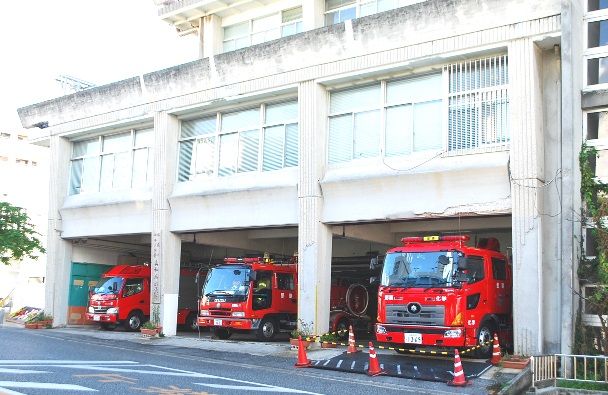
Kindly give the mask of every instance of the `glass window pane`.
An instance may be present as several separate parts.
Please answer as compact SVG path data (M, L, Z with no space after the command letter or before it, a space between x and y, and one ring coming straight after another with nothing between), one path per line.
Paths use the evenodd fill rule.
M298 120L298 105L297 101L291 101L289 102L267 105L266 110L266 124L269 125L292 122Z
M351 4L355 4L356 0L326 0L326 11L329 11L336 8Z
M114 166L114 154L104 155L102 158L101 172L100 185L100 190L103 191L111 190L113 188Z
M588 48L592 48L602 46L608 44L608 20L600 20L602 21L590 22L588 24Z
M216 116L210 117L192 120L186 121L181 122L181 139L202 135L211 134L215 133L216 129Z
M441 74L436 74L403 80L395 81L387 83L387 101L388 105L431 100L441 97L442 91L442 81Z
M343 22L347 20L355 19L356 17L356 8L354 7L352 8L344 9L339 11L339 22Z
M186 181L191 180L192 171L191 166L193 147L194 141L190 140L191 141L184 141L179 143L179 154L178 177L178 181Z
M78 194L80 193L81 181L83 166L83 160L82 159L76 160L71 161L70 189L70 195Z
M223 52L227 52L234 51L236 48L236 44L235 40L228 40L230 41L225 41L223 44Z
M302 11L302 7L299 7L291 9L282 11L282 22L285 23L293 21L300 19L302 19L303 15Z
M296 26L298 26L294 23L290 24L282 26L281 31L281 37L286 37L297 33Z
M386 114L386 123L385 150L386 156L405 155L409 154L411 151L412 115L412 105L404 105L402 106L388 108Z
M259 131L255 130L253 131L241 132L239 138L240 140L239 145L239 149L238 172L246 172L258 170L258 157L259 135Z
M360 8L360 16L362 17L374 14L377 12L376 2L371 2L366 4L362 4Z
M378 108L381 104L381 93L380 84L331 93L330 100L330 114L337 114L347 112L353 112L357 110L366 110Z
M215 136L208 136L210 137L201 138L197 139L196 144L195 175L203 175L210 176L214 174L215 166Z
M119 152L129 150L131 147L131 132L109 136L103 138L103 152L108 153L115 152Z
M73 153L72 157L78 157L82 156L95 154L99 153L99 138L92 139L73 143Z
M249 34L249 21L224 27L224 41L244 36Z
M274 126L276 127L265 128L264 133L263 160L263 171L277 170L283 167L284 134L285 132L284 126Z
M262 43L266 41L265 32L259 32L261 33L256 33L252 34L251 39L251 44L254 45Z
M153 145L154 141L154 130L152 129L148 129L144 130L140 130L135 132L135 145L138 147L150 147Z
M147 172L148 170L148 148L134 150L133 165L132 187L137 188L145 187L149 183L147 182L148 176Z
M380 136L379 132L380 118L380 110L355 114L354 137L354 159L379 156L380 144Z
M352 114L329 118L329 150L328 160L330 164L352 160L353 146Z
M337 11L329 13L328 12L325 16L325 26L328 26L339 23L339 12Z
M448 149L452 150L474 148L478 147L477 135L478 137L478 111L475 106L473 94L459 99L450 99L449 117L448 122L449 126L448 139Z
M221 132L228 132L242 130L250 130L252 126L256 126L260 124L259 112L259 108L256 108L248 110L224 114L222 116L222 123Z
M114 189L127 189L131 187L131 166L132 168L131 159L131 152L125 152L121 153L115 154L114 165L114 180L113 185Z
M97 192L99 187L99 175L100 167L99 162L99 158L100 157L96 156L91 158L85 158L83 165L83 172L81 189L81 193L86 192Z
M588 11L594 11L608 8L608 0L588 0Z
M148 186L152 186L153 182L154 166L155 159L154 161L154 148L148 148L148 158L147 163L148 167L147 174L147 184Z
M587 113L587 139L604 139L608 138L608 111L601 111L603 112Z
M247 47L251 45L250 42L250 37L248 36L241 38L235 40L234 48L235 50Z
M388 10L393 9L398 7L398 3L394 0L379 0L377 1L378 5L378 12L383 12Z
M440 149L442 146L442 117L436 114L441 114L442 106L441 100L432 102L420 103L414 105L414 125L413 148L415 152L433 149Z
M280 18L280 14L276 14L264 17L255 19L252 22L252 32L257 32L266 31L275 28L279 26L281 22Z
M219 165L218 176L225 176L230 175L236 172L237 165L238 135L237 133L233 133L220 136L220 142Z
M290 124L286 126L285 149L285 167L291 167L298 166L299 154L299 131L298 124Z
M601 57L603 58L588 59L588 85L600 84L608 82L608 57Z

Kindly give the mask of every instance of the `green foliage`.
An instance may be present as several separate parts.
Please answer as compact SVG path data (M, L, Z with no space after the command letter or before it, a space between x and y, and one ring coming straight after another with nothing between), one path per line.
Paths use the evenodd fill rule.
M312 322L308 323L304 322L302 319L298 319L298 327L295 329L291 331L290 336L292 339L296 339L300 336L304 339L312 335L313 329L313 324Z
M157 329L157 325L151 322L151 321L147 321L143 324L142 324L141 328L148 329Z
M335 333L326 333L320 336L320 341L323 342L338 342L339 338L338 337Z
M585 328L578 317L575 334L575 348L577 352L583 352L587 354L600 353L608 355L607 341L608 337L608 323L605 317L608 315L608 184L601 182L595 178L592 162L596 160L598 156L596 148L583 145L579 157L579 163L581 171L581 195L583 203L581 215L584 227L586 219L591 219L593 227L593 233L597 246L597 252L594 259L587 259L584 253L579 262L578 277L582 284L593 284L593 291L586 293L584 301L588 311L592 311L598 316L601 326L601 333L595 335L592 328Z
M19 207L16 207L6 202L0 202L0 262L6 265L11 263L20 261L26 257L37 259L35 252L37 251L42 254L46 252L41 243L37 237L41 235L35 231L25 210Z
M38 313L28 317L25 321L25 323L33 323L45 321L52 321L53 319L52 315L46 315L42 310Z
M576 380L557 380L556 386L562 388L582 389L594 391L608 391L608 383L588 382Z

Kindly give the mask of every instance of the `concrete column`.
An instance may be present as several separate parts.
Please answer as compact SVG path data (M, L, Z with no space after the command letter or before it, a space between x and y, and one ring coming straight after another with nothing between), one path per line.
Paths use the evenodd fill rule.
M544 183L542 132L542 104L541 75L542 53L531 39L522 39L511 42L508 47L509 63L509 122L511 133L511 152L510 164L511 170L513 253L513 299L514 343L516 353L531 355L542 352L543 315L542 257L543 249L543 217L538 214L543 212L540 186Z
M303 2L302 6L303 20L303 27L304 31L312 30L317 28L324 27L325 0L308 0Z
M175 182L177 162L177 144L179 125L177 118L164 112L157 112L154 117L155 142L154 147L154 174L152 208L153 221L151 255L151 321L162 325L164 334L173 337L176 333L176 320L177 316L181 246L181 238L169 230L171 212L168 200Z
M45 283L45 311L54 317L53 326L66 326L68 321L68 298L70 286L71 261L72 253L72 243L61 238L62 224L60 209L68 192L71 145L69 141L59 136L50 136L50 172L53 176L49 183L48 235L47 240L47 259Z
M200 18L199 37L202 46L201 49L200 58L211 57L222 52L223 33L221 25L221 18L216 15L210 15Z
M298 318L307 323L311 323L315 334L322 334L328 330L330 305L332 238L331 227L322 223L323 199L319 182L323 176L325 164L326 138L326 111L328 95L324 88L313 81L300 83L299 90L299 125L300 137L299 141L300 153L299 169L300 173L298 197L299 203L298 253L299 257L298 270Z

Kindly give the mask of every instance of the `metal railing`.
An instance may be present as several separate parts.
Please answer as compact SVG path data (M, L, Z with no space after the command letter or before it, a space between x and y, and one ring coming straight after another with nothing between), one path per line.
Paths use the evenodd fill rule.
M544 355L531 357L531 365L534 387L538 384L553 381L553 385L557 380L572 381L578 381L608 383L608 357L604 356L576 355L568 354L557 354L553 355Z

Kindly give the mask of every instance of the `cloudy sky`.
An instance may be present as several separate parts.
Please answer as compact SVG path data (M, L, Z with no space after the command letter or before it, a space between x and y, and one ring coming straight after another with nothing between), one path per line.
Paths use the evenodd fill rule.
M0 130L12 130L21 128L16 108L62 95L61 86L54 80L60 75L67 75L99 85L119 80L193 60L198 56L195 37L178 37L174 29L157 17L157 8L152 0L0 0Z

